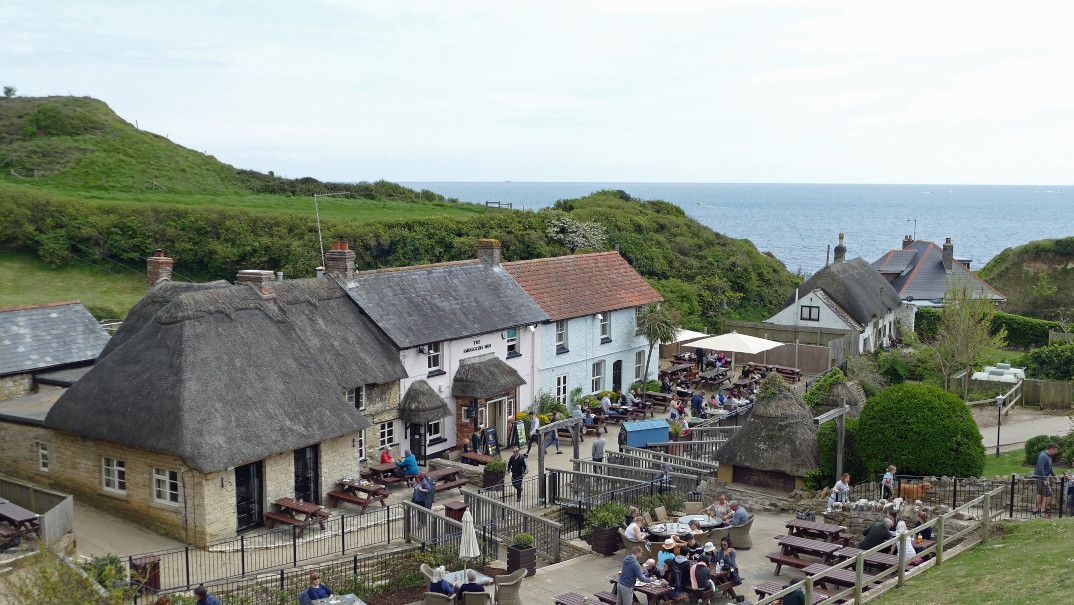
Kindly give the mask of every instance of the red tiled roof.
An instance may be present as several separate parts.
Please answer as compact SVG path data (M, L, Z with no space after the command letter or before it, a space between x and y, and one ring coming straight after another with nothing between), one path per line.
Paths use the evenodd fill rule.
M617 252L597 253L507 262L503 266L548 315L551 321L571 318L613 310L638 306L663 300L659 293Z

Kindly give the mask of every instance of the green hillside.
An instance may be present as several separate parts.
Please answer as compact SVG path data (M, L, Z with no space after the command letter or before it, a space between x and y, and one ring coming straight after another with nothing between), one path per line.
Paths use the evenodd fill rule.
M1033 241L1018 247L1007 248L976 273L1009 298L1005 312L1044 319L1070 321L1074 312L1074 237L1051 239Z
M43 303L79 300L99 319L123 317L129 308L146 293L146 279L111 263L102 263L110 267L111 272L80 263L54 267L28 253L0 252L0 308Z

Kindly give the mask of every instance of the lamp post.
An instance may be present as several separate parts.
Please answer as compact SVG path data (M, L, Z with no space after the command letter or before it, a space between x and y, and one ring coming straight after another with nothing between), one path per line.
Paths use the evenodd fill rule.
M1003 395L996 395L997 411L997 431L996 454L997 459L1000 455L1000 429L1004 399Z

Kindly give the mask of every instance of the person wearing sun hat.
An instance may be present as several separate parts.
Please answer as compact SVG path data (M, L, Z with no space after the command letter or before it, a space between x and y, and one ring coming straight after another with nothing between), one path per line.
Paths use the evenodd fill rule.
M716 550L716 546L711 542L706 542L703 549L704 553L711 556Z
M673 538L668 538L662 543L662 548L657 555L657 567L663 575L665 571L665 563L669 560L674 560L676 553L676 543Z

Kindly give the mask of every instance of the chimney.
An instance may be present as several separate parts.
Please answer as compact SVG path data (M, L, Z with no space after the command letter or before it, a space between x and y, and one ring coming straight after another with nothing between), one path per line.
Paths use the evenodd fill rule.
M906 249L910 247L910 245L915 241L911 235L905 235L902 241L902 249Z
M338 242L333 242L331 250L325 253L325 269L327 273L336 276L345 281L353 281L355 273L355 260L356 256L355 252L350 250L348 242Z
M838 237L839 241L838 245L834 248L834 262L845 262L846 249L844 245L844 234L840 232Z
M165 256L162 249L157 249L154 255L146 259L147 263L147 278L148 286L151 287L161 279L171 279L173 264L173 259Z
M947 237L942 249L943 253L943 262L945 271L949 272L952 270L954 258L953 255L953 245L950 237Z
M236 277L236 285L248 283L257 288L262 297L270 297L274 296L274 272L266 270L240 270Z
M477 259L483 261L494 267L499 266L501 262L501 245L498 239L479 239L477 243Z

